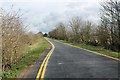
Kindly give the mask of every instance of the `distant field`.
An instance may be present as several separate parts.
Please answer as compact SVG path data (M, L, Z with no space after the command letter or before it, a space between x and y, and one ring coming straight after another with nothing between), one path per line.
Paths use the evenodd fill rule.
M7 72L0 73L0 76L10 78L14 78L22 72L26 67L27 66L34 62L41 54L42 53L47 50L50 46L50 45L43 37L37 41L32 45L28 47L25 49L23 49L27 52L28 52L17 64L13 65L12 66L11 70L10 70Z
M99 46L94 46L83 44L79 44L73 43L63 40L56 40L56 41L70 44L71 45L78 46L78 47L86 49L97 52L111 56L116 58L120 57L120 55L119 57L120 52L114 52L110 50L107 50Z

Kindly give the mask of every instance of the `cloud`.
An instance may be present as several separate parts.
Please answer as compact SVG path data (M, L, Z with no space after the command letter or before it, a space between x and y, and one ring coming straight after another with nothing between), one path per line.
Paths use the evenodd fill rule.
M29 30L34 32L35 33L40 31L44 32L48 32L55 28L56 23L60 21L64 21L63 22L68 20L73 16L79 16L84 19L87 20L85 19L92 20L90 19L97 21L99 20L98 16L99 10L99 6L100 8L99 4L101 0L3 0L1 1L0 2L3 4L2 7L6 9L9 9L10 5L13 4L15 8L15 10L20 9L18 8L22 9L22 10L24 14L25 20L24 20L26 24L30 24L29 29ZM1 3L0 5L1 6Z

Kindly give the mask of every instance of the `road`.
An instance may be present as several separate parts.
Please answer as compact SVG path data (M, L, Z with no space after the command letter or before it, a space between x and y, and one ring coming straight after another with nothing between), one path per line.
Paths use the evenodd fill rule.
M55 48L49 60L47 65L45 74L45 78L118 78L118 61L113 60L109 58L92 53L84 50L67 45L59 42L57 42L51 39L48 40L53 43L55 47Z

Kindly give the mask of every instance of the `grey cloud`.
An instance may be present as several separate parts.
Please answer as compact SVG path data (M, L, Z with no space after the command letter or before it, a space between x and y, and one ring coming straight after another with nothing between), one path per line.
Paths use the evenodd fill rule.
M72 17L75 16L79 16L84 19L91 19L92 17L92 20L97 20L99 10L99 6L98 5L100 4L94 3L93 3L89 0L82 0L84 1L79 0L73 1L71 0L71 3L70 1L64 2L49 2L43 3L35 2L31 3L33 2L15 2L15 7L20 8L21 10L21 7L24 12L25 10L25 15L27 18L25 22L26 22L31 25L30 26L29 29L34 32L38 32L40 31L44 32L48 32L55 28L56 23L60 21L64 21L63 22L68 20ZM10 3L5 3L4 7L9 7L8 4ZM92 3L89 3L90 2Z

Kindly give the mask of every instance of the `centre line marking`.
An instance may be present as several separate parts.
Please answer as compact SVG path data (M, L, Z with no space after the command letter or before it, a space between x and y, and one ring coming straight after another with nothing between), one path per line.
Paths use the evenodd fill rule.
M43 61L40 67L36 77L36 80L42 79L43 80L43 79L45 75L46 68L48 63L48 61L55 48L56 47L52 44L54 43L51 43L48 39L44 38L51 44L52 48L47 55Z

